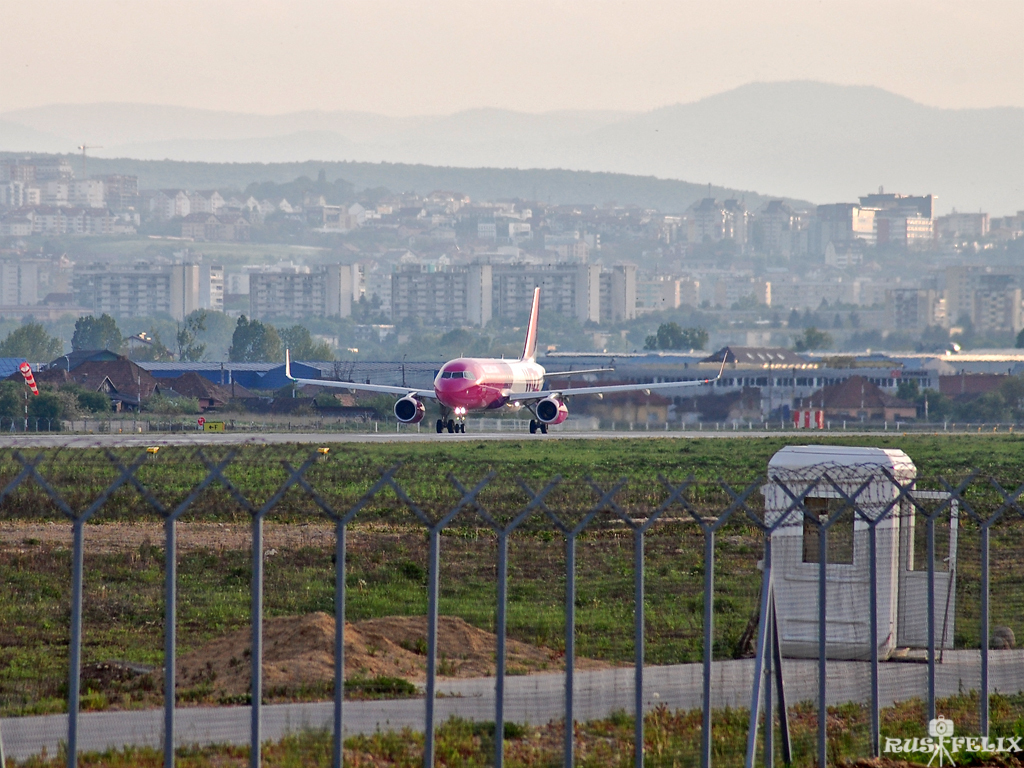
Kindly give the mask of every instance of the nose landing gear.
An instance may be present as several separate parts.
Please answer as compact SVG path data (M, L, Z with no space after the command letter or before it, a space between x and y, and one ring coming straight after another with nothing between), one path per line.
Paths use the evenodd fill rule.
M548 425L541 421L537 420L531 419L529 426L530 432L532 434L536 434L538 430L543 434L547 434L548 430Z
M460 409L456 409L456 413L453 419L447 412L442 412L441 417L436 422L436 432L440 434L445 431L449 433L460 433L465 434L466 430L465 420L466 421L465 413L457 413Z

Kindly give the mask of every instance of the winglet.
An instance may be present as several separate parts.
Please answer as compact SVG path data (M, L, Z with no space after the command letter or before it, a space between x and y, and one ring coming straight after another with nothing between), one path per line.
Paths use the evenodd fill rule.
M524 350L520 360L531 362L535 360L537 344L537 331L541 288L536 286L535 290L527 334L524 346Z
M727 357L728 356L724 355L721 367L719 372L717 376L713 379L708 380L708 383L719 380L722 377L726 363Z
M285 371L285 375L287 379L294 381L297 380L292 376L290 368L290 350L286 349Z

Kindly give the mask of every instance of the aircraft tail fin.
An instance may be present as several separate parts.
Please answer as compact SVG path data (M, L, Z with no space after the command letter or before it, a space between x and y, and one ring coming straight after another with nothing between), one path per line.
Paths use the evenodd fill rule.
M286 378L290 380L295 380L291 373L290 362L290 350L286 348L285 370L285 374Z
M524 361L535 361L537 344L537 331L541 288L536 286L535 290L528 328L524 346L524 350L520 359Z

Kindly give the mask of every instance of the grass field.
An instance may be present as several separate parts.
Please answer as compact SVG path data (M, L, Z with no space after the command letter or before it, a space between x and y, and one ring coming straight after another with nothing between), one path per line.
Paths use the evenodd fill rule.
M588 475L606 484L625 476L631 480L624 495L631 503L642 504L660 500L656 479L661 474L677 482L692 474L699 480L724 480L737 487L762 477L770 457L783 446L793 444L863 445L902 449L912 458L925 485L941 477L955 483L973 472L998 479L1007 488L1024 483L1024 436L1002 434L973 436L901 435L827 439L774 437L747 439L545 441L538 439L504 442L349 444L334 447L329 460L315 465L308 474L311 484L340 506L354 502L379 476L380 471L399 462L403 465L396 477L413 499L427 510L440 511L457 502L459 496L445 477L453 472L465 483L474 483L492 470L499 476L492 488L504 494L497 502L504 510L514 509L526 499L514 482L519 477L536 484L558 475L578 484ZM43 455L40 471L74 508L85 508L117 475L102 449L26 450L26 456ZM298 465L314 451L306 446L243 446L225 474L256 505L268 499L287 477L281 461ZM207 475L193 448L165 448L141 468L137 476L167 504L176 503ZM31 488L0 505L0 517L32 517L55 513L52 503ZM190 514L242 519L241 510L214 491L201 496ZM103 508L104 519L136 519L140 513L136 495L120 493ZM0 479L12 478L21 468L8 451L0 452ZM285 517L306 511L294 496L287 496L274 512ZM119 459L127 463L140 455L139 450L116 450ZM228 451L214 448L206 450L207 457L219 461Z
M347 444L308 471L311 484L341 510L356 500L387 466L403 461L398 481L429 515L438 516L460 498L445 476L453 471L468 487L494 469L499 477L479 498L488 510L505 520L528 501L514 479L523 476L535 489L557 473L567 480L548 500L552 511L577 520L597 498L582 478L591 474L604 488L623 475L631 480L620 497L628 513L645 517L667 494L656 479L662 473L677 483L691 473L709 482L721 476L737 487L756 480L784 439L752 440L635 440L383 445ZM0 505L0 714L11 715L60 711L65 707L70 579L69 529L40 490L26 485ZM117 541L124 528L156 520L135 491L120 490L86 533L84 665L116 659L157 666L163 662L163 556L159 527L140 544ZM223 491L209 491L183 519L224 525L223 535L179 551L179 649L182 654L249 621L250 565L245 512ZM425 613L427 541L423 530L389 490L356 519L349 537L347 615L350 620ZM648 663L697 662L702 652L703 572L701 531L676 508L668 520L653 527L646 540L646 638ZM580 539L578 552L577 653L615 663L632 662L633 534L606 516ZM561 649L564 630L564 538L538 515L511 539L508 632L515 639ZM266 547L276 550L265 566L265 609L269 617L333 610L332 534L309 500L292 491L272 519L319 534L278 545L269 527ZM1024 440L1010 436L956 437L894 436L829 442L903 448L929 484L942 475L954 483L975 469L1013 489L1024 480L1020 458ZM495 603L495 536L475 518L465 516L443 536L440 611L493 631ZM761 580L755 564L762 554L761 534L752 526L736 518L718 535L716 548L715 657L732 658L755 607ZM1015 517L993 531L993 625L1004 624L1024 638L1023 524ZM102 451L46 451L39 470L78 510L116 476ZM310 449L244 447L225 474L256 504L268 498L286 477L280 462L302 463ZM140 479L171 507L207 474L191 450L165 449L139 469ZM961 530L956 623L958 647L978 643L978 584L977 526L965 519ZM160 687L138 680L85 684L85 709L160 705ZM694 505L711 515L725 506L726 495L708 483L690 495ZM21 467L8 452L0 455L0 483L7 483ZM66 538L22 533L26 524L52 523ZM996 494L979 484L978 509L991 509ZM184 701L214 703L200 691L178 690ZM277 692L284 699L331 695L320 692ZM137 454L118 452L124 462Z

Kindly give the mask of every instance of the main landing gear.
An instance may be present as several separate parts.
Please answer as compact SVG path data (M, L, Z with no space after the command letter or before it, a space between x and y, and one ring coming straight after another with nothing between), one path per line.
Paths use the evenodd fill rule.
M548 430L548 425L540 421L535 419L531 419L529 426L530 433L535 434L539 431L543 434L547 434Z

